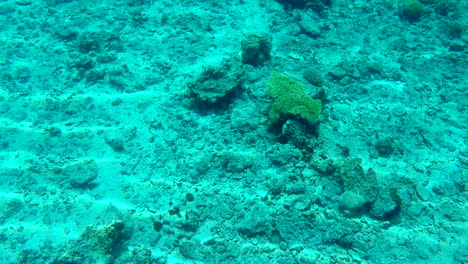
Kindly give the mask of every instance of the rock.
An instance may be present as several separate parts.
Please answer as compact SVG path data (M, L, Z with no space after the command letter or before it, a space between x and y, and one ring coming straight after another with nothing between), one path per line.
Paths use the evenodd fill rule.
M341 195L340 200L340 209L348 216L355 216L361 212L362 212L366 201L363 198L363 197L350 191L346 191Z
M97 178L98 174L98 167L96 162L92 159L85 159L69 166L64 168L62 171L63 176L67 179L70 185L75 188L84 188L88 186L93 180Z
M376 200L372 205L370 212L373 217L380 220L390 220L396 215L400 212L401 208L400 203L401 203L400 199L397 195L396 190L392 189L382 189L379 194Z

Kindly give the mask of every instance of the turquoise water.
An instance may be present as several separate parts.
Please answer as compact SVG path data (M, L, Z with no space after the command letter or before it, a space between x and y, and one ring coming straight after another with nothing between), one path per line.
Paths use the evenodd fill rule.
M359 1L321 0L148 1L2 0L0 10L0 263L49 263L53 264L110 263L176 264L183 263L329 264L336 263L427 263L468 264L468 152L467 148L468 132L468 5L466 1L446 0Z

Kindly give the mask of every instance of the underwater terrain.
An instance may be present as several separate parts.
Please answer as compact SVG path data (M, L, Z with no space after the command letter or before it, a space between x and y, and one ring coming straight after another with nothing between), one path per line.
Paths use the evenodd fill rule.
M468 264L468 2L464 0L212 0L198 1L178 0L0 0L0 264L127 264L243 264L391 264L395 263Z

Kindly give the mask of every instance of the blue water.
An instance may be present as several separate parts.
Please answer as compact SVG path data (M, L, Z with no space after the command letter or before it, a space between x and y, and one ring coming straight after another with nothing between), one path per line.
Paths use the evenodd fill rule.
M460 0L345 1L341 0L276 0L192 1L146 0L98 1L48 0L2 0L0 10L0 263L103 264L249 263L308 264L357 263L368 264L413 263L468 264L468 129L468 16L468 2Z

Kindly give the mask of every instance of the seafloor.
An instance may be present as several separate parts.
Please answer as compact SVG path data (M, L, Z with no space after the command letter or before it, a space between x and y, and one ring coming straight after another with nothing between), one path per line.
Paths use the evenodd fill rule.
M0 11L0 263L103 264L240 263L253 264L412 263L468 264L468 128L468 3L463 0L382 0L378 1L316 0L151 1L147 0L94 1L80 0L1 0Z

